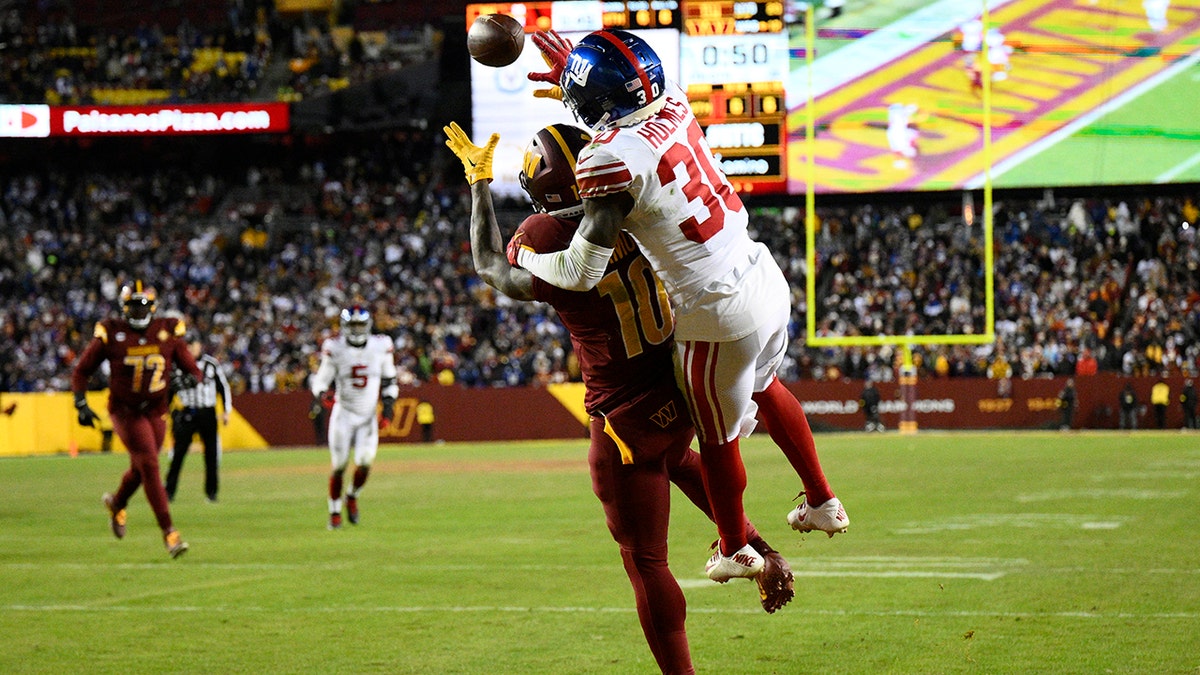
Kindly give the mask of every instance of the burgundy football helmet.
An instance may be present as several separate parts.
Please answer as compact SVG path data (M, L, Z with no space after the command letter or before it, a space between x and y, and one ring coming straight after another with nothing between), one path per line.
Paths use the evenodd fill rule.
M591 138L588 132L580 128L561 123L551 125L539 131L528 144L519 178L520 183L531 199L536 210L559 217L573 218L583 215L583 206L575 178L576 161L580 151L590 143Z
M120 293L120 300L123 316L134 329L143 330L150 324L156 310L156 293L154 289L144 284L139 278L123 287Z

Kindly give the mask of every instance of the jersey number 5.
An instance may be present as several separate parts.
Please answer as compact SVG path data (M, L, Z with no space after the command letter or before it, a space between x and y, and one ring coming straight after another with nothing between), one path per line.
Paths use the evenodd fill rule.
M698 200L705 206L709 215L704 221L698 221L695 216L690 216L679 225L687 239L699 243L705 243L723 229L726 213L740 209L740 199L711 162L709 153L697 151L704 134L694 119L688 127L688 145L674 143L661 157L657 169L658 178L664 187L677 180L677 167L681 167L687 179L681 189L690 204Z

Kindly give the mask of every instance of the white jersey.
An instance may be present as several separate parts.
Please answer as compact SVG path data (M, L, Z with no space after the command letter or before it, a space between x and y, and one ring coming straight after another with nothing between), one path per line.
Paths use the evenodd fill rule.
M764 276L781 276L773 257L747 235L748 212L720 168L682 91L671 83L661 110L641 122L598 133L581 153L575 170L582 198L593 198L628 191L635 203L623 226L637 241L669 294L676 316L676 337L680 339L719 341L735 340L754 331L768 316L763 307L760 282ZM774 267L774 271L752 269L759 265ZM789 302L786 292L778 301Z
M393 354L393 344L390 338L382 335L370 335L365 345L361 347L350 346L342 335L327 339L323 342L320 366L311 380L311 389L314 396L319 396L333 384L336 389L335 408L345 413L356 422L375 417L377 404L381 395L395 399L399 393L396 383L397 372ZM385 379L388 383L381 393L381 387Z

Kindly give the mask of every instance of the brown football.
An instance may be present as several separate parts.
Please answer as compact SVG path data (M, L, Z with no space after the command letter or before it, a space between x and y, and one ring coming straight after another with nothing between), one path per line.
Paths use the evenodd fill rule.
M502 14L485 14L479 16L473 23L468 33L467 46L471 57L481 64L492 67L502 67L513 63L522 52L525 42L524 26L513 17Z

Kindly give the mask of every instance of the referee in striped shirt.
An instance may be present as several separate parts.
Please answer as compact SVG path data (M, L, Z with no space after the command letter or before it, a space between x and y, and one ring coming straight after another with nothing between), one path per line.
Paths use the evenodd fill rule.
M208 354L201 354L203 343L198 334L188 336L188 348L204 375L203 381L191 387L176 391L181 407L173 413L172 420L174 447L165 483L165 488L169 499L173 501L183 463L194 436L198 434L203 442L205 465L205 492L209 502L216 502L219 482L218 471L221 455L221 444L218 432L216 407L220 396L222 409L221 418L223 426L228 424L232 407L231 397L228 382L217 360Z

